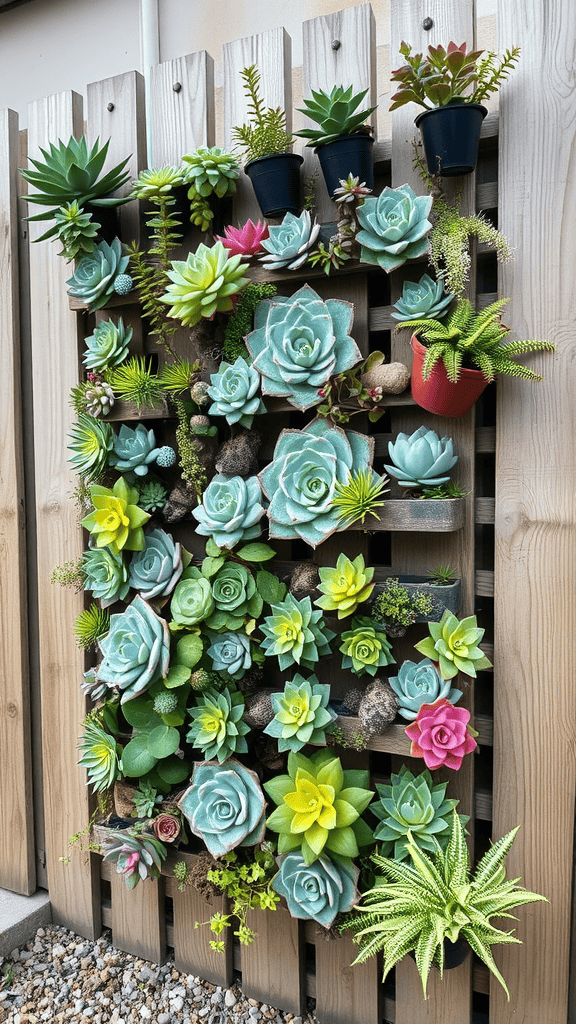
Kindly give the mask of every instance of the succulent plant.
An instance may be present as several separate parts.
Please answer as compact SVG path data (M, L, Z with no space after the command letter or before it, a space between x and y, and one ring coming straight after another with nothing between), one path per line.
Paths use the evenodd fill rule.
M97 479L104 473L112 450L114 435L111 425L80 412L77 422L73 424L69 436L71 443L67 449L73 453L68 460L77 473L89 481Z
M173 814L161 813L153 820L152 825L156 838L165 843L173 843L181 836L182 830L182 824L180 816L176 816Z
M397 577L389 577L372 604L372 615L375 621L385 624L385 628L391 636L403 636L408 626L414 623L418 616L430 616L433 611L433 602L431 596L423 590L409 591L407 587L402 585Z
M131 197L141 200L147 200L156 204L161 197L171 196L173 190L185 183L184 168L166 165L162 167L142 170L133 185Z
M107 548L91 548L83 553L82 560L82 568L84 575L84 590L92 592L94 598L100 600L101 605L104 609L118 600L125 600L130 587L128 572L121 553L114 553Z
M415 720L405 728L406 735L412 740L410 756L423 758L428 769L435 769L444 765L456 771L460 769L464 756L474 750L477 745L468 724L471 716L469 711L464 708L455 708L446 698L438 698L434 703L421 705Z
M224 228L224 236L215 236L229 251L231 255L239 255L248 258L262 251L262 241L269 237L269 228L265 221L258 221L254 224L250 218L240 229L230 225Z
M439 622L428 622L430 635L414 646L421 654L439 664L439 670L443 679L452 679L459 671L476 678L477 671L492 667L491 663L478 646L485 631L477 626L476 616L469 616L459 621L447 608Z
M358 107L366 95L368 89L353 95L353 87L334 86L329 94L322 90L311 90L313 99L304 99L305 108L298 108L304 114L319 125L319 128L306 128L295 133L296 135L310 140L308 146L320 147L336 140L341 137L352 134L361 129L369 115L375 110L376 106L358 111Z
M445 850L451 830L451 813L458 804L458 800L445 798L447 782L433 784L432 777L428 769L416 776L403 764L398 774L392 774L390 785L376 784L379 800L372 804L371 811L381 821L374 833L374 839L381 844L379 852L384 856L393 856L397 862L408 858L407 840L409 832L418 848L435 853L438 844ZM462 825L466 824L468 817L460 815Z
M124 612L112 616L109 633L99 644L103 659L97 670L98 682L105 682L112 687L118 687L122 692L121 704L123 704L144 692L154 683L167 675L170 656L170 643L168 626L138 594Z
M245 480L238 476L229 477L218 474L212 480L202 495L202 503L191 511L199 525L195 528L198 534L211 537L218 547L231 549L241 541L252 540L260 535L261 531L259 523L264 514L259 479L253 476Z
M120 400L134 403L139 412L148 407L156 407L160 405L163 397L162 386L157 375L151 372L151 364L146 362L145 358L140 356L133 356L124 363L107 371L106 375L108 383L112 386L116 397Z
M133 798L138 817L143 818L151 818L155 811L156 806L162 801L162 797L150 782L146 780L141 780L138 787L134 793Z
M95 721L91 721L86 724L83 735L79 743L80 758L77 763L82 767L86 768L89 782L94 792L101 792L111 788L120 775L117 741L110 735Z
M428 274L424 274L418 282L404 281L402 296L395 304L391 316L398 321L410 321L416 319L437 319L445 314L454 297L451 293L445 294L442 280L434 281Z
M394 189L386 187L379 197L367 197L356 213L362 229L356 234L356 240L361 246L361 262L379 266L388 273L403 265L407 260L417 258L425 253L428 245L427 236L433 226L427 218L430 213L432 202L432 196L418 196L407 184Z
M105 695L108 689L107 685L98 681L96 677L96 670L94 666L83 673L83 677L80 684L80 688L84 696L95 702Z
M138 507L138 491L129 487L121 475L111 489L95 484L90 486L90 495L94 510L82 520L82 525L94 536L96 548L108 547L115 555L123 549L134 551L142 550L144 546L144 533L142 528L151 516Z
M165 445L158 449L158 453L156 458L157 466L161 468L169 468L176 464L176 452L171 446Z
M133 331L131 327L125 328L121 316L116 324L110 319L102 322L95 327L93 334L85 339L86 349L83 358L84 365L91 370L98 370L117 366L127 358Z
M96 644L100 640L106 636L110 627L110 617L107 611L99 607L96 603L92 603L89 608L86 609L78 615L74 623L74 636L78 647L85 650Z
M239 175L239 165L236 156L217 147L208 148L200 145L193 153L183 156L182 160L185 165L184 172L185 183L191 186L189 197L193 198L194 194L206 197L214 194L220 198L233 194L236 189L236 181Z
M211 634L211 644L207 651L207 655L211 659L213 672L225 674L236 680L240 680L252 663L249 636L244 632L236 632L226 631L219 634Z
M281 672L296 663L304 668L312 669L319 660L330 655L330 642L336 635L324 625L322 612L312 609L310 597L298 600L289 592L282 602L271 606L272 615L265 618L259 627L265 638L261 645L261 649L268 657L277 656Z
M391 81L400 83L398 92L392 95L391 111L411 102L416 103L429 110L455 102L479 103L498 89L501 82L508 77L520 55L519 46L507 51L502 59L492 52L483 56L484 50L467 51L466 43L459 45L451 41L445 49L442 45L428 47L427 55L411 53L412 47L405 42L401 42L400 53L406 64L392 72Z
M389 682L398 699L399 707L399 714L404 718L411 721L416 718L422 704L432 704L439 698L446 698L451 704L456 704L462 695L462 691L450 687L450 681L443 679L433 663L426 658L418 663L405 660L398 671L398 675L389 678Z
M383 507L384 502L380 500L389 489L385 486L389 482L387 476L381 477L371 468L364 468L351 473L346 484L337 482L332 503L339 513L339 526L348 527L359 520L363 524L368 514L379 520L378 514L374 509Z
M374 568L366 568L363 556L359 555L352 561L342 552L338 558L336 568L324 567L319 568L320 583L318 587L322 594L314 603L326 611L337 611L339 618L344 618L353 613L360 604L365 602L369 598L374 586L372 580L374 573Z
M86 385L84 392L84 396L87 414L92 417L97 418L108 414L114 405L114 393L111 387L103 380L96 380Z
M316 241L320 232L320 226L315 220L313 224L309 210L305 210L298 216L290 212L286 213L280 225L269 225L269 237L262 240L262 248L266 250L267 255L261 257L261 261L268 269L277 270L285 268L292 270L297 269L305 263L309 253Z
M124 273L116 274L113 287L116 294L120 296L124 296L130 293L134 286L133 278L128 274Z
M232 139L245 147L245 157L246 163L264 156L287 152L293 141L291 134L286 131L286 115L280 108L266 108L260 93L260 74L255 64L242 70L240 74L244 81L244 89L248 102L248 110L251 116L250 122L232 128Z
M388 449L393 465L385 465L385 469L398 480L402 487L419 489L423 486L437 486L449 480L451 471L458 460L458 456L454 455L453 440L447 437L439 438L435 431L422 426L410 435L400 432L394 442L389 442Z
M167 853L165 846L157 839L148 834L134 833L120 835L117 839L112 837L105 839L102 845L104 850L104 860L108 860L116 864L116 873L124 875L125 882L129 890L133 889L140 881L149 877L153 879L160 877L162 863L166 857Z
M199 691L203 692L211 688L218 688L222 683L222 677L217 673L208 671L204 669L198 669L190 676L190 683L193 690Z
M327 708L330 697L330 684L320 684L314 675L305 680L300 674L296 674L292 681L286 683L283 693L272 693L271 700L275 716L263 731L267 734L277 739L279 752L300 750L306 743L321 744L326 743L326 729L337 717L335 713Z
M129 262L129 256L122 256L122 246L119 238L114 238L111 244L101 241L93 253L80 259L71 278L66 282L69 286L68 294L72 297L80 300L92 311L102 308L114 292L114 285L116 277L124 274Z
M145 542L143 550L133 553L129 569L129 585L140 593L142 598L147 601L169 595L174 589L183 571L181 543L175 543L171 535L160 529L154 529L145 534Z
M285 397L298 408L304 410L318 403L318 391L332 376L344 372L362 359L361 354L350 333L353 317L353 304L337 299L328 299L325 303L309 285L305 285L290 297L280 296L262 301L256 309L254 319L254 331L247 336L246 343L256 369L262 376L262 393Z
M148 481L141 486L139 500L140 507L146 512L153 513L162 509L166 501L167 494L167 490L161 482L153 481Z
M279 871L272 882L272 889L286 899L290 916L297 919L313 920L326 929L331 927L337 915L351 910L360 897L357 887L359 869L350 863L339 858L337 862L325 856L321 857L308 866L300 853L289 853L278 858Z
M244 358L238 357L232 365L224 361L220 365L217 372L211 375L211 385L207 389L208 396L213 400L208 410L209 415L224 416L230 425L237 424L248 429L252 426L254 415L265 413L266 409L259 395L260 379L258 371L247 363Z
M349 858L358 855L359 847L371 841L372 833L359 818L375 794L369 789L369 772L358 770L343 770L340 760L324 749L313 754L308 758L292 751L288 754L288 775L278 776L265 784L264 789L278 806L267 819L267 828L279 833L278 852L282 854L300 849L306 865L310 865L323 854Z
M351 629L342 633L340 637L342 642L339 649L343 655L342 662L342 669L349 669L359 676L366 674L375 676L378 668L395 663L391 650L391 646L385 632L378 629L378 625L369 617L357 616L352 619Z
M109 458L109 462L111 466L126 475L127 480L132 481L135 476L139 477L144 476L148 473L149 465L156 461L159 450L156 446L156 440L154 431L139 423L134 429L122 423L118 434L114 436L114 446Z
M167 316L180 320L184 326L194 326L204 317L211 320L216 312L227 312L233 309L233 299L250 280L243 276L246 265L241 262L241 256L230 256L221 242L217 242L210 249L201 242L195 253L189 253L186 261L173 261L167 275L171 282L160 300L169 306Z
M160 715L167 715L171 714L177 710L179 701L176 693L164 690L156 694L154 698L153 708L154 712Z
M257 774L246 768L235 759L230 759L223 765L210 761L195 764L191 784L177 803L188 822L192 833L202 839L213 857L220 857L238 846L252 846L263 841L265 829L265 800Z
M249 750L245 737L250 731L250 726L243 721L244 705L244 697L238 690L225 688L219 692L207 689L196 696L196 707L187 710L193 721L185 739L191 746L202 750L207 760L217 759L220 764L227 760L235 753L245 753Z
M262 611L263 601L257 590L254 578L246 566L236 562L226 561L211 580L211 592L214 603L215 611L208 623L209 628L216 631L225 628L232 616L240 625L245 617L258 618Z
M210 616L215 607L212 595L210 581L201 575L200 570L195 567L190 567L185 572L183 577L177 585L173 595L170 607L173 620L180 626L191 626L204 621Z
M373 441L366 436L331 425L323 418L316 418L301 431L284 429L277 442L272 462L261 473L259 478L265 494L271 500L267 513L270 523L270 538L290 539L299 537L313 547L322 542L339 528L339 513L332 503L337 482L346 483L351 473L368 466L372 460Z
M83 211L77 201L65 204L55 212L54 217L56 228L56 234L63 247L59 255L63 256L68 261L79 259L85 255L93 252L97 244L96 239L100 224L92 220L91 213Z

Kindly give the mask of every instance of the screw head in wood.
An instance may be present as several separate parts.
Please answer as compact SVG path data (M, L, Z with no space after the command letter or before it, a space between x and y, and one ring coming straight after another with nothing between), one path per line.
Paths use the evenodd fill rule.
M341 47L341 41L338 39L334 39L331 44L332 49L336 51Z
M422 28L426 31L430 31L435 23L431 17L425 17L422 23Z
M181 91L182 87L181 83L176 81L173 85L173 91L177 93Z
M113 111L115 107L114 103L110 102L107 105L107 109L110 113L111 112Z

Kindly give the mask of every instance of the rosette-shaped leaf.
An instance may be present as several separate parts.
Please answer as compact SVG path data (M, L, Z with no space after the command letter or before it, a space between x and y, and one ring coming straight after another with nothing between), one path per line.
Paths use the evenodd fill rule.
M116 555L124 548L133 551L143 550L144 544L144 533L142 527L150 519L150 515L137 506L138 491L129 487L124 478L120 477L111 489L95 484L90 487L90 494L94 510L82 520L82 524L95 538L96 548L107 547Z
M196 193L203 197L207 197L214 193L220 198L234 193L236 189L236 180L239 175L239 166L237 157L233 154L216 147L209 148L201 146L191 154L183 156L182 160L185 165L185 180L187 184L191 185Z
M252 540L260 535L261 531L259 524L264 512L259 481L257 477L251 477L246 480L239 476L229 477L219 474L214 477L202 495L202 504L192 510L192 514L199 524L195 530L199 535L212 537L217 547L231 549L241 541Z
M119 768L117 741L95 722L88 722L79 744L80 756L78 764L87 769L88 780L95 792L105 791L113 785L120 773Z
M477 671L491 668L492 664L478 646L484 634L484 629L478 628L476 617L471 615L459 621L447 608L439 622L428 622L428 627L431 635L414 646L421 654L439 664L440 673L444 679L451 679L460 671L469 676L476 677Z
M194 253L189 253L186 261L173 261L167 275L171 282L164 296L159 299L171 307L166 315L181 321L184 326L194 326L203 316L211 320L216 312L229 312L233 307L233 297L249 282L248 278L242 276L246 266L239 256L230 257L223 244L219 242L210 248L201 243Z
M289 592L285 598L280 604L270 606L273 614L265 618L260 628L265 637L261 647L266 656L278 656L279 667L282 671L295 663L311 670L319 660L330 655L330 642L336 635L324 625L322 612L312 609L310 597L298 600Z
M435 281L425 273L417 283L409 281L404 282L402 296L394 305L394 310L390 315L395 319L402 322L414 319L440 319L446 312L448 307L454 298L453 294L443 292L443 280Z
M156 445L154 430L146 428L143 424L139 424L133 429L122 423L118 434L114 438L114 446L109 458L110 465L119 471L140 476L144 476L148 473L149 465L155 461L160 450Z
M453 704L457 703L462 695L462 691L450 687L450 681L443 679L433 663L427 658L418 663L405 661L400 668L396 677L390 677L388 681L398 698L399 714L404 718L411 721L417 717L418 712L423 704L432 704L439 698L445 698Z
M115 398L113 390L105 381L100 380L96 380L89 385L84 392L84 397L86 404L86 410L89 416L94 417L99 417L108 414L113 407Z
M220 634L211 634L211 645L208 649L207 654L211 658L213 671L231 676L234 680L240 680L252 663L249 638L245 632L233 632L227 631Z
M454 455L452 439L447 437L439 438L435 431L422 426L410 435L400 432L394 442L390 441L388 445L389 455L393 464L384 466L389 474L396 477L403 488L420 488L424 486L438 486L450 480L450 472L458 460L458 456Z
M231 255L239 255L247 259L262 251L262 241L270 236L268 226L265 222L259 221L254 224L250 219L240 228L236 228L231 225L224 228L224 236L216 236L217 240L221 242L229 251Z
M130 563L129 578L130 586L141 593L142 598L148 601L154 598L170 595L183 571L181 543L175 543L171 535L160 529L154 529L145 535L145 546L141 551L134 554Z
M91 591L94 597L100 600L102 608L106 608L117 600L124 600L130 588L127 569L121 553L116 554L107 548L91 548L82 555L82 569L84 576L84 590Z
M272 882L272 889L287 900L288 909L292 917L298 919L313 920L325 928L330 928L338 914L347 912L358 902L360 894L357 888L359 869L343 859L335 861L323 856L308 866L300 853L291 853L278 858L280 869Z
M267 512L270 522L270 537L285 539L300 538L313 547L322 542L339 528L340 512L333 504L337 481L346 484L351 472L365 467L372 462L373 440L364 435L329 425L324 418L316 418L303 431L283 430L275 447L273 462L264 469L259 477L266 496L270 498L270 506Z
M180 837L182 830L182 826L180 818L172 814L165 813L161 813L153 820L152 825L156 838L165 843L173 843Z
M225 629L231 630L241 627L246 616L257 619L262 612L263 600L258 592L254 578L246 566L238 563L227 561L211 580L211 591L215 609L207 624L211 630L219 631Z
M66 282L69 286L68 295L80 300L93 311L104 306L108 300L114 293L114 284L117 276L125 274L129 261L129 256L122 256L122 246L119 239L115 238L110 245L104 241L100 242L94 252L84 257L77 263L73 276Z
M113 444L114 434L110 424L106 422L102 422L90 416L80 413L77 422L73 424L69 435L71 443L67 448L72 454L68 460L74 467L77 473L85 477L88 481L97 478L102 475L109 460Z
M208 410L209 415L224 416L230 425L237 423L248 429L252 426L254 415L265 413L266 409L258 393L260 385L260 378L257 370L248 364L244 358L238 357L233 364L222 362L217 373L211 375L211 385L207 389L207 394L212 400L212 404Z
M361 244L361 262L379 266L388 273L403 265L406 261L423 255L427 249L427 236L433 226L427 218L430 213L432 202L432 196L418 196L407 184L394 189L386 187L378 198L368 196L356 211L361 227L355 238Z
M188 710L193 720L186 739L192 746L202 750L208 760L216 758L221 764L235 753L245 753L248 749L245 736L251 729L242 719L244 711L244 697L240 692L226 688L219 692L212 690L204 691L196 697L196 707Z
M116 873L124 875L125 882L129 890L133 889L140 881L149 877L153 879L160 877L162 861L167 857L167 852L162 842L149 835L128 834L117 838L111 837L103 841L104 859L116 863Z
M314 675L307 680L297 673L293 680L286 683L284 693L272 693L271 700L275 716L263 731L278 740L278 751L283 752L289 750L298 752L306 743L321 744L325 743L325 729L338 716L327 708L330 697L330 684L320 684Z
M305 107L298 109L318 124L320 128L307 128L294 134L311 140L306 145L319 147L356 132L376 107L362 109L358 111L358 107L369 90L367 89L354 95L352 86L345 88L341 85L333 87L329 94L322 90L311 90L313 97L304 99Z
M246 337L246 344L256 368L262 376L262 386L264 394L286 397L297 408L304 410L318 403L318 391L332 376L348 369L361 360L361 354L350 333L353 316L353 304L337 299L328 299L325 303L309 285L305 285L290 297L279 296L263 300L256 309L254 319L255 330Z
M214 602L211 591L211 585L209 580L202 576L200 570L195 567L190 567L185 572L183 577L177 585L172 598L170 608L174 622L181 626L191 626L204 621L210 616L214 609Z
M288 775L279 776L266 783L264 788L278 806L268 818L267 827L279 833L278 853L288 853L299 848L306 864L311 865L325 850L342 857L354 857L358 855L358 847L372 841L372 833L360 819L360 815L375 795L369 788L369 773L361 770L343 770L340 760L326 750L321 750L307 758L300 753L290 752L288 759Z
M127 358L129 350L129 344L132 338L133 331L131 327L124 328L123 321L120 316L116 325L112 320L103 321L95 327L94 334L84 339L86 346L86 350L83 357L83 363L88 369L97 370L109 367L115 367Z
M131 196L140 200L147 200L157 205L163 197L170 199L173 192L176 188L184 184L184 170L180 168L164 165L164 166L142 170L134 183Z
M377 623L368 617L362 616L357 616L352 619L351 629L342 633L340 638L342 642L339 649L343 655L342 664L342 669L349 669L357 675L361 676L367 673L375 677L378 668L395 663L391 650L391 645L385 632L379 628Z
M265 799L256 773L246 768L234 759L230 759L223 765L210 761L195 764L191 785L177 803L189 823L191 832L202 839L213 857L220 857L239 846L253 846L263 841L265 829Z
M104 658L97 669L97 679L123 691L121 703L131 700L148 689L153 683L167 675L170 657L170 638L168 626L138 594L124 612L111 617L109 634L98 643Z
M305 210L298 216L288 212L280 225L269 226L269 237L262 240L262 246L268 253L260 259L268 269L279 269L286 268L290 270L294 270L303 265L320 232L320 226L316 221L312 224L309 210Z
M411 741L410 757L423 757L427 768L434 769L444 765L454 770L459 770L464 756L474 750L477 745L468 727L470 712L463 708L457 708L444 698L440 698L432 704L422 704L416 720L404 729Z
M371 581L374 574L374 568L366 568L363 556L359 555L352 561L342 552L338 558L335 568L323 567L319 568L320 583L317 587L323 595L314 602L321 608L327 611L337 611L339 619L346 617L354 612L359 605L367 600L372 592L374 585Z
M459 802L454 799L446 799L445 795L448 782L433 784L431 775L427 770L415 777L406 766L402 766L398 774L392 774L390 786L376 784L379 800L370 808L380 822L375 830L374 837L381 845L380 852L382 856L392 856L398 861L408 858L407 840L409 831L420 850L436 852L438 842L444 850L449 840L452 820L452 812ZM459 816L463 826L469 820L466 816Z

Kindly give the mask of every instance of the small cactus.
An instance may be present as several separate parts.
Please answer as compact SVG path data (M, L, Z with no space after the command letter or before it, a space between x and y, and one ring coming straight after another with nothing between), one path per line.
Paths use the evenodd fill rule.
M175 711L178 705L178 698L174 693L162 692L155 696L153 708L157 714L169 714Z

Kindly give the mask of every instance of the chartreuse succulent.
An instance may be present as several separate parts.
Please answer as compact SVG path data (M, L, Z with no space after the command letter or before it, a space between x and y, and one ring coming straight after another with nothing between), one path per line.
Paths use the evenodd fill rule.
M100 792L111 788L120 775L118 747L115 739L110 735L96 722L91 721L86 724L84 733L79 743L80 758L78 764L87 770L88 780L92 787L94 792Z
M408 858L407 840L409 833L420 850L435 852L438 842L443 849L448 845L451 828L451 813L458 804L457 799L447 799L445 795L448 782L434 783L430 772L426 770L416 777L404 764L398 774L392 774L390 784L376 784L379 800L372 805L372 813L381 821L374 833L375 840L379 842L382 856L393 856L397 862ZM469 820L467 816L459 815L463 826Z
M337 611L338 618L343 618L353 613L360 604L365 602L369 598L374 586L372 580L374 573L374 568L366 568L363 556L359 555L352 561L342 552L338 558L336 568L324 567L319 568L320 583L318 587L322 594L314 603L326 611Z
M196 706L188 710L193 721L185 739L191 746L202 750L207 760L217 759L219 763L223 763L235 753L246 753L248 749L245 737L251 728L242 720L244 712L244 698L241 692L234 689L225 688L219 692L210 689L197 695Z
M170 317L177 319L185 326L194 326L204 317L210 319L218 312L230 312L233 307L233 299L250 280L242 275L246 267L239 256L230 256L222 243L218 242L210 248L201 243L194 253L189 253L186 261L173 261L167 273L170 283L165 294L161 297L161 301L170 307L166 314Z
M462 695L462 691L455 688L451 688L449 680L443 678L433 663L427 657L419 663L404 661L399 670L397 676L389 678L389 682L397 697L399 706L398 713L404 718L411 721L415 720L422 704L432 704L440 698L444 698L455 705Z
M111 489L95 484L90 486L90 496L94 510L82 520L82 525L93 535L96 548L108 547L115 555L123 549L138 551L144 548L144 533L142 527L149 520L150 515L137 506L138 492L127 484L123 477L119 477Z
M385 465L385 469L398 480L402 487L414 489L437 486L450 480L451 471L458 460L458 456L454 454L452 439L447 437L439 438L435 431L422 426L410 435L400 432L394 441L390 441L388 447L391 465Z
M346 89L341 86L334 86L329 94L322 90L311 90L312 98L304 100L305 107L298 110L320 126L316 128L307 128L294 133L311 141L306 145L317 147L325 145L343 136L353 134L364 124L367 118L377 107L357 109L369 89L354 94L352 85Z
M375 676L378 669L395 662L391 652L391 645L385 632L379 628L377 623L365 616L355 616L352 620L350 630L343 632L340 636L341 644L339 650L343 654L342 663L342 669L349 669L359 676L367 674Z
M238 846L253 846L263 841L265 829L265 800L257 774L246 768L234 758L223 765L210 761L195 764L191 784L177 803L188 822L192 833L203 840L212 856L220 857Z
M115 284L118 277L129 277L126 273L130 257L122 255L122 244L116 237L111 244L101 240L94 252L79 260L71 278L66 282L69 286L68 294L72 297L80 300L92 311L102 308L115 291ZM123 281L120 288L124 288Z
M285 268L291 270L297 269L304 264L320 232L320 224L311 221L311 216L309 210L305 210L298 216L290 212L286 213L280 225L273 225L269 226L268 238L262 240L262 247L267 253L261 257L261 261L268 269L277 270Z
M83 553L82 560L83 582L84 590L92 592L94 598L100 600L102 607L106 608L118 600L125 600L131 585L128 578L128 571L123 559L121 552L115 554L108 548L91 548Z
M69 261L81 258L85 255L93 252L97 244L97 235L100 224L92 220L90 213L84 212L76 200L70 203L65 203L54 215L57 236L62 246L62 250L59 254Z
M260 376L257 370L248 364L244 358L238 357L232 365L224 361L220 365L217 372L211 375L211 385L207 389L207 394L213 400L208 410L209 415L223 416L230 425L237 424L248 429L252 426L254 416L267 412L259 394Z
M361 228L355 238L361 246L361 262L376 265L388 273L400 267L408 260L424 255L428 246L427 235L432 229L432 224L428 219L432 204L432 196L417 196L408 184L395 188L386 187L379 197L367 197L356 212Z
M148 429L140 422L134 429L123 423L120 427L119 433L114 436L113 449L109 458L110 465L118 471L127 474L127 479L132 480L136 477L145 476L148 472L150 464L156 462L160 449L156 447L156 439L153 429Z
M545 897L516 885L517 879L507 880L503 862L519 829L513 829L493 845L481 859L473 874L469 864L464 827L453 810L451 834L447 845L430 856L420 850L412 835L408 834L407 847L411 865L374 854L372 858L379 876L376 885L363 895L363 903L355 908L342 927L354 930L354 940L361 948L354 963L359 963L380 952L384 954L384 981L394 965L409 953L414 951L425 997L429 972L433 963L444 973L444 941L456 942L462 936L509 994L505 982L493 959L491 945L520 942L511 932L498 929L491 919L510 916L510 911L524 904L545 901Z
M121 316L116 325L111 319L103 321L95 327L93 334L85 339L86 350L83 356L83 363L89 369L98 371L110 367L116 367L128 357L129 347L133 332L131 327L125 328Z
M140 200L147 200L158 206L162 200L171 198L174 189L184 184L184 169L166 165L161 167L142 170L134 183L131 196Z
M140 881L149 877L153 879L160 877L162 863L168 854L163 843L149 834L131 832L127 835L122 833L118 838L110 837L103 841L104 860L108 860L116 864L116 873L124 875L125 883L129 890L133 889Z
M72 425L69 437L71 442L68 446L68 450L72 453L69 460L75 471L89 482L102 476L106 468L113 446L114 434L110 424L84 414L80 412L77 422Z
M478 671L491 668L492 664L478 646L485 631L477 626L476 616L468 616L460 621L447 608L439 622L428 622L430 635L414 646L421 654L438 664L440 673L443 679L452 679L459 671L475 678Z
M369 775L367 771L355 770L343 770L340 760L324 749L313 754L308 758L292 751L288 754L288 774L274 778L263 786L277 806L267 821L267 827L279 834L277 851L281 854L300 849L306 865L310 865L324 854L347 858L358 856L359 847L372 841L372 832L360 817L374 796L369 787Z
M284 693L274 693L270 696L275 716L264 730L265 733L278 739L278 751L299 751L306 743L323 744L326 740L326 728L337 718L336 714L328 709L328 702L330 698L330 685L320 684L314 675L305 680L300 674L296 674L293 680L286 683Z
M454 298L453 294L444 292L442 279L434 281L428 274L424 274L418 282L404 281L402 296L395 304L391 316L398 321L410 321L416 319L437 319L445 315L448 307Z
M111 687L117 687L122 693L121 703L132 700L159 680L167 675L170 658L170 646L168 626L138 594L124 612L112 616L108 634L99 644L103 659L97 669L98 682L105 682Z
M322 856L308 866L300 853L294 852L278 857L279 871L272 882L273 889L286 899L290 915L294 918L315 921L326 929L330 928L338 914L347 912L355 905L359 898L357 883L359 871L352 863L341 858L333 859Z
M259 627L265 638L261 645L262 650L269 657L277 656L281 672L296 663L304 668L312 669L319 660L330 655L330 642L336 635L324 625L321 611L312 609L310 597L297 600L291 593L287 593L282 603L271 605L271 615L266 617Z

